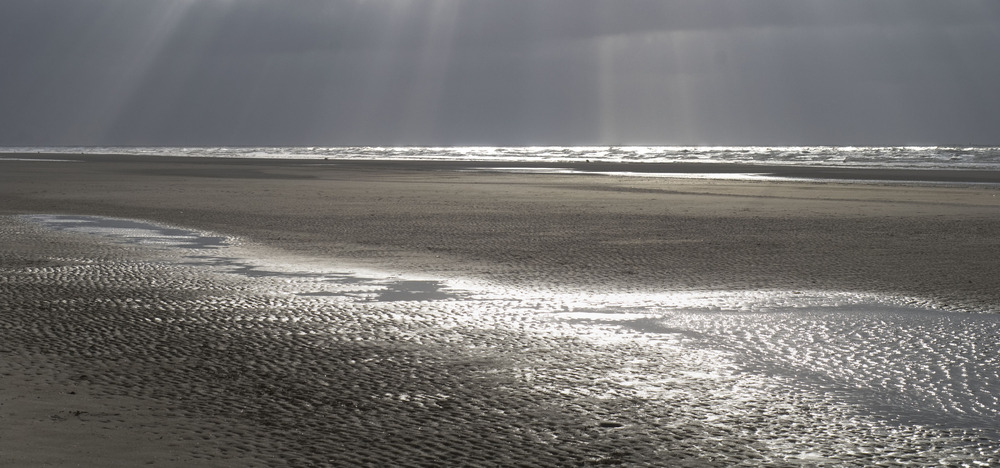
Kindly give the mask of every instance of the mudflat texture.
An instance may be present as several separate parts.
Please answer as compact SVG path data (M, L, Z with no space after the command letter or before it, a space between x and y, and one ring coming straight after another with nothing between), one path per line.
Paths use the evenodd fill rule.
M193 159L62 156L78 161L0 161L0 215L91 215L145 220L239 237L234 251L159 249L44 227L22 216L0 216L0 464L95 466L511 466L649 465L680 466L999 463L996 315L1000 302L1000 190L993 187L734 181L507 173L456 164L313 161L229 161ZM650 309L644 304L589 299L603 295L707 291L845 292L911 298L916 303L957 310L959 314L868 304L849 311L765 312ZM303 269L355 264L393 273L476 280L495 288L464 296L436 291L398 292L408 281L368 283L350 276L275 273L250 263L256 258L294 258Z

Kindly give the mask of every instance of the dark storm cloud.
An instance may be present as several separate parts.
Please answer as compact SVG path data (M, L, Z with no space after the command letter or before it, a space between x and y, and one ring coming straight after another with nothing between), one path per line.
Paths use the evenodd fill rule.
M653 1L545 0L6 0L0 4L0 144L112 144L213 145L714 143L723 144L943 144L998 143L1000 93L992 78L1000 72L1000 10L996 1L860 0Z

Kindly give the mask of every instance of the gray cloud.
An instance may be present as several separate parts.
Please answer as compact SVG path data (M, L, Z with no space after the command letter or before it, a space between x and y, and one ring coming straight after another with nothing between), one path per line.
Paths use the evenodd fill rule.
M1000 93L992 78L1000 72L1000 8L993 0L944 2L928 0L723 0L702 2L651 0L289 0L5 0L0 6L0 144L279 145L400 144L975 144L998 143Z

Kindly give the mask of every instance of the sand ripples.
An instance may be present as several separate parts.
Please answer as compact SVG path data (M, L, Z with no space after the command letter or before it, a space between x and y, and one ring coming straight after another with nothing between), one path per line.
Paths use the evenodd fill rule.
M104 398L128 397L155 403L161 423L194 440L213 440L213 445L184 445L200 458L220 461L249 457L273 465L324 466L534 465L545 466L597 464L727 466L742 464L934 464L967 462L1000 463L996 425L998 383L995 315L965 315L868 304L865 298L822 297L806 303L792 293L641 297L526 293L495 287L461 290L437 280L370 276L253 262L218 244L215 250L150 249L148 242L86 238L75 232L45 232L35 221L4 220L3 235L33 238L6 250L0 285L0 346L9 367L15 355L55 361L64 372L46 384L84 387ZM199 233L169 231L189 244L199 245ZM154 247L173 246L160 232Z

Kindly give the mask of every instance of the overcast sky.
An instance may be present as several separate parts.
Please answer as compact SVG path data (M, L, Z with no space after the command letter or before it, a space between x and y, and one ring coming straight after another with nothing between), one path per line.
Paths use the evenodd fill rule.
M931 145L1000 144L1000 0L1 0L0 5L0 145L586 145L590 144Z

